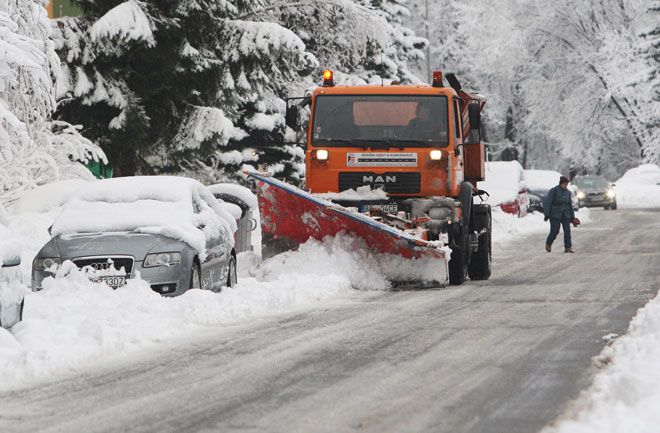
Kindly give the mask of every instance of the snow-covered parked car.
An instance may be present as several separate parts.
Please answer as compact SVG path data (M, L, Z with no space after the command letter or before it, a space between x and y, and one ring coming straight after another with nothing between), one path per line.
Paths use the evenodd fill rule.
M257 196L248 188L235 184L223 183L211 185L207 187L211 192L221 203L234 205L239 211L235 216L237 221L238 227L235 237L235 249L238 254L245 252L252 252L260 257L261 255L261 232L260 217Z
M626 208L660 208L660 166L653 164L645 164L629 170L617 181L614 187L619 207Z
M9 230L6 214L2 206L0 204L0 327L9 328L20 321L22 317L24 302L24 290L21 281L21 274L19 268L20 262L21 244L18 237Z
M504 212L522 217L526 215L528 211L529 201L523 168L518 161L495 161L486 163L486 180L478 183L478 188L487 191L489 195L487 202L492 206L499 206Z
M123 286L127 279L138 276L149 282L154 291L167 296L179 295L191 288L218 290L223 286L233 286L237 280L237 268L233 237L237 226L234 219L202 184L192 179L160 176L100 180L83 185L65 205L51 228L52 239L40 250L34 260L32 270L32 289L42 289L44 279L53 274L68 261L87 273L90 279L103 282L112 287Z

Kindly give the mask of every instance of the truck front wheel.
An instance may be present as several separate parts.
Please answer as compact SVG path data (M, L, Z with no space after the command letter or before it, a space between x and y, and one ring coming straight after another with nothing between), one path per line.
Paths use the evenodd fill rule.
M470 247L466 228L459 229L450 246L452 250L451 257L449 263L449 282L453 285L461 285L467 279L468 263L468 258Z

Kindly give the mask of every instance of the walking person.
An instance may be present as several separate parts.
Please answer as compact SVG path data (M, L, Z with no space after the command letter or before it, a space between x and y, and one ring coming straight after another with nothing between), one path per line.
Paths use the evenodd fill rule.
M551 247L559 232L561 227L563 229L564 241L564 253L575 253L572 247L571 230L571 223L575 226L579 225L579 221L575 216L572 204L571 192L568 189L569 180L565 177L561 176L558 186L553 187L548 193L543 203L543 208L545 216L544 221L550 220L550 232L546 241L546 251L551 253Z

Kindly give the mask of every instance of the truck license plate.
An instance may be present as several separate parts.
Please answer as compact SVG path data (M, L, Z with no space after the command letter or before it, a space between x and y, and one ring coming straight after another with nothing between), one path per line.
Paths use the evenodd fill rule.
M372 209L380 209L385 212L391 214L396 215L398 211L398 207L396 203L393 203L389 204L381 204L367 205L363 205L361 212L365 212L364 213L368 212Z
M123 276L103 276L105 277L101 277L94 279L94 281L104 283L113 288L124 286L126 282L126 278Z

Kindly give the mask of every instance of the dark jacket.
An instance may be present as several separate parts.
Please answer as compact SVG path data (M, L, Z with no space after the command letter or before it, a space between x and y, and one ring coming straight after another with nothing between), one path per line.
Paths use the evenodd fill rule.
M560 219L564 216L568 217L571 221L574 217L574 212L572 204L572 200L571 191L562 189L559 185L550 189L543 202L544 215L553 219Z

